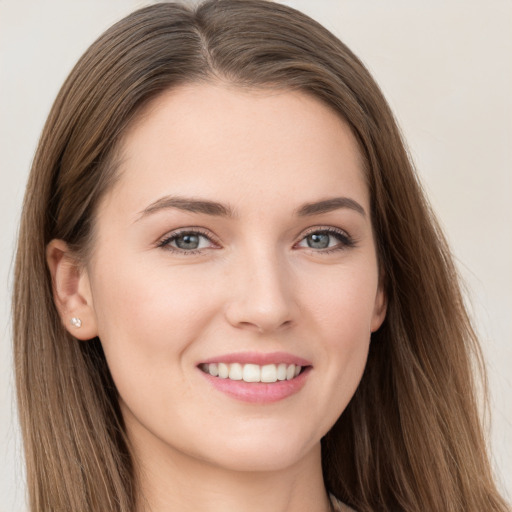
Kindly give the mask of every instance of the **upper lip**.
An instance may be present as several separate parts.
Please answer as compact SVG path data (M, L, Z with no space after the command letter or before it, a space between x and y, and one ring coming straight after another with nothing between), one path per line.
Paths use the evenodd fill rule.
M284 363L289 365L294 364L297 366L311 366L311 362L305 359L286 352L273 352L269 353L251 352L239 352L220 355L201 361L200 364L221 363L226 363L255 364L261 366L271 364L277 364Z

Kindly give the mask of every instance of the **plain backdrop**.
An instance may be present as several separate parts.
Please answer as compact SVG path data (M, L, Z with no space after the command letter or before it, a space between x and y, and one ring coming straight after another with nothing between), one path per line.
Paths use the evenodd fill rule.
M468 301L480 333L489 371L491 397L492 427L490 438L494 463L503 493L512 498L512 182L512 4L509 0L401 0L290 0L283 2L309 14L339 36L365 63L377 79L397 116L426 190L446 232L467 288ZM10 302L13 254L24 187L39 134L57 91L77 59L103 30L132 10L154 2L130 0L0 0L0 300L0 512L20 512L25 511L22 450L14 402L10 326Z

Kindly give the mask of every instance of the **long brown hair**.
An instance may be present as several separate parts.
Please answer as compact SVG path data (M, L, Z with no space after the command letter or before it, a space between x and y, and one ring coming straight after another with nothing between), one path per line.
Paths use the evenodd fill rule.
M96 206L116 178L116 149L128 125L147 103L163 91L187 82L223 80L238 86L301 90L323 100L349 124L359 143L364 158L371 198L372 218L388 302L387 317L381 329L373 335L367 367L353 399L321 444L325 487L358 511L503 511L508 509L494 485L479 415L474 374L481 366L479 347L461 298L457 276L448 248L422 192L389 107L367 70L347 47L319 24L291 8L261 0L210 0L193 9L169 2L138 10L112 27L87 50L63 85L45 125L28 182L21 223L15 273L14 308L14 348L19 411L24 440L31 511L134 511L136 499L133 464L114 385L98 339L80 343L63 328L53 301L51 278L45 262L45 246L54 238L62 239L85 257L93 235Z

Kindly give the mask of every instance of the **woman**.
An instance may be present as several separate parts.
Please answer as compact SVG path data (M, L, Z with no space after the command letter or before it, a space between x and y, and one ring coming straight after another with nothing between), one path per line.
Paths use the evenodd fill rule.
M61 90L47 121L27 188L16 266L14 331L18 394L32 510L326 510L348 506L359 511L382 510L507 510L493 483L478 416L471 364L480 354L462 302L449 252L418 185L388 106L366 69L340 41L304 15L277 4L248 0L209 1L192 10L173 4L159 4L134 13L107 31L82 57Z

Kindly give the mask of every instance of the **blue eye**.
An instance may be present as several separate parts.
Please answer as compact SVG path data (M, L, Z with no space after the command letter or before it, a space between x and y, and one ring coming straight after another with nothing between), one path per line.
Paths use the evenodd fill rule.
M311 248L320 249L324 249L329 247L331 243L331 239L333 238L330 234L326 233L314 233L306 237L307 245Z
M332 229L322 229L308 233L298 244L299 247L320 250L335 250L355 246L354 242L344 231Z
M173 241L178 248L186 250L198 249L200 244L200 236L196 234L184 234L175 238Z
M160 247L166 248L172 251L188 253L207 248L211 248L216 246L208 236L197 231L182 231L180 232L175 232L161 241L158 245Z

